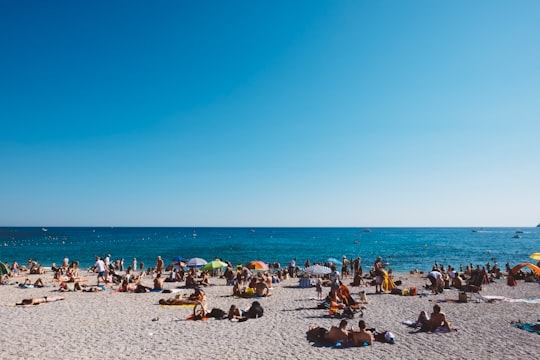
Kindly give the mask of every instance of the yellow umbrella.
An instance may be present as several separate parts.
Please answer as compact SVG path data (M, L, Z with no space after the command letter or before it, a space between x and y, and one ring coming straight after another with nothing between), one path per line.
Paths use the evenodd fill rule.
M536 252L538 253L534 253L530 255L530 259L531 258L535 260L540 260L540 252Z

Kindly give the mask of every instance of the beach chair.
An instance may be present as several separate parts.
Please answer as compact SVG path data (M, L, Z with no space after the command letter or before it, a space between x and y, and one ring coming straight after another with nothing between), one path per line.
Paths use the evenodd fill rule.
M473 300L473 296L482 299L480 300L485 300L480 293L482 289L482 285L489 282L486 271L484 270L476 270L472 272L471 277L468 281L466 285L462 286L461 291L467 295L467 300L469 301Z

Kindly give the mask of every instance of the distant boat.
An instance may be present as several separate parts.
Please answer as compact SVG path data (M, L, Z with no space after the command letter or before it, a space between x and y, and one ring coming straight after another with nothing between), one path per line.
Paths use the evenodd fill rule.
M516 234L520 234L525 233L521 230L516 230L515 232Z
M368 233L366 232L371 232L371 229L367 228L362 231L365 232Z
M517 238L518 239L522 237L518 234L516 234L511 238Z
M255 233L257 231L255 229L251 229L249 230L251 233Z
M47 232L48 230L48 229L43 227L40 229L44 232Z

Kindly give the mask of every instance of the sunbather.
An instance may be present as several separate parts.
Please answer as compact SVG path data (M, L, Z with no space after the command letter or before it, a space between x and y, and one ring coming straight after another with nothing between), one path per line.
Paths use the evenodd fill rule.
M420 313L416 323L422 329L420 330L429 332L439 330L446 330L451 331L450 323L446 319L445 314L441 312L441 308L437 303L433 307L433 312L428 319L427 315L424 310Z

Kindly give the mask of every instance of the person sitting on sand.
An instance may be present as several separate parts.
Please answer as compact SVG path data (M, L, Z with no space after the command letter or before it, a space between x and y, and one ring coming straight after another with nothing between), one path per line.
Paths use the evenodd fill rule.
M238 281L236 281L233 287L233 296L242 297L242 290Z
M269 296L269 288L265 281L263 280L262 280L258 282L255 287L255 294L260 297L264 297Z
M186 277L185 282L185 287L193 287L197 286L193 273L190 271Z
M344 307L343 300L339 297L338 292L336 289L331 289L325 300L328 304L330 308L342 308Z
M450 331L451 330L450 323L446 319L445 314L441 312L441 308L437 303L433 307L433 312L428 319L427 315L425 311L421 311L417 320L416 324L421 327L422 331L430 332L438 330L438 329Z
M319 341L321 341L327 344L331 344L333 345L339 343L343 345L348 342L349 334L346 329L347 325L347 321L342 319L338 327L332 326L329 331L322 327L312 327L308 330L308 334L315 337Z
M206 295L204 291L201 288L197 287L194 292L194 293L189 296L189 299L192 300L202 301L206 300Z
M360 320L358 326L359 324L359 331L352 331L352 346L368 346L373 345L373 339L374 341L373 335L370 331L366 330L366 324L364 320Z
M75 278L71 278L67 281L60 282L59 291L63 292L74 291L82 290L81 284Z
M191 318L189 319L196 320L202 320L207 318L207 311L205 305L201 302L200 301L196 303L193 309L193 314Z
M154 280L154 285L153 290L163 290L163 286L164 280L161 276L161 272L158 272L155 279Z
M208 272L206 271L205 270L202 274L202 280L199 281L199 285L205 286L209 286L210 284L209 285L210 276Z

